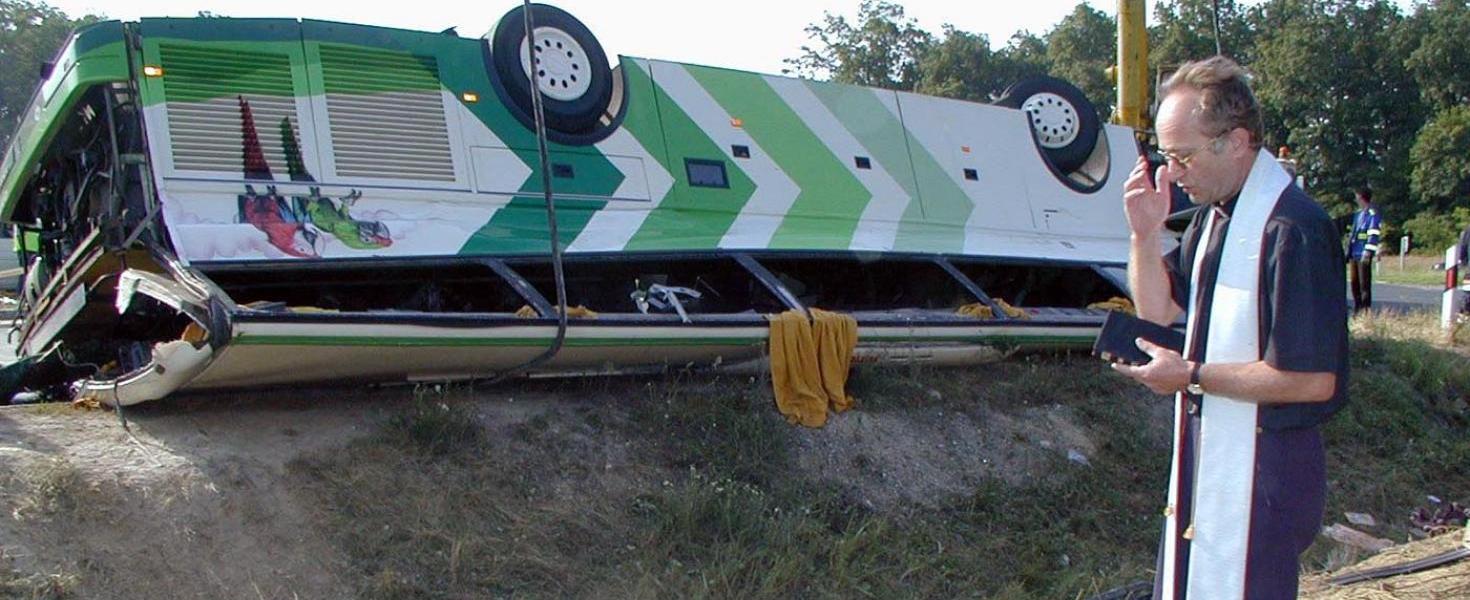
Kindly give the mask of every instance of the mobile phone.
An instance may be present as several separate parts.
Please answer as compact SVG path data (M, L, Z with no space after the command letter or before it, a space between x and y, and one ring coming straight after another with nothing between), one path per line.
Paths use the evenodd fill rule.
M1151 154L1146 145L1140 142L1136 145L1140 157L1144 158L1146 165L1145 172L1147 180L1151 187L1156 187L1155 172L1157 166L1150 154Z

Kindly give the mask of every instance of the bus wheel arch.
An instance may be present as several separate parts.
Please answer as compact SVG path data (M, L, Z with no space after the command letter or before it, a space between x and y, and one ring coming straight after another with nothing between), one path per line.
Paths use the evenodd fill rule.
M1048 76L1038 76L1021 80L1009 86L995 104L1024 111L1033 132L1038 151L1061 173L1073 172L1083 165L1092 153L1101 131L1101 124L1094 106L1080 89L1065 80Z
M575 145L589 145L607 137L621 121L627 87L617 80L623 73L610 67L602 45L585 25L564 10L541 4L531 4L536 31L536 50L530 49L524 25L524 7L518 6L505 14L486 38L487 66L506 107L529 128L534 128L531 79L535 79L542 94L542 105L549 138L560 143Z

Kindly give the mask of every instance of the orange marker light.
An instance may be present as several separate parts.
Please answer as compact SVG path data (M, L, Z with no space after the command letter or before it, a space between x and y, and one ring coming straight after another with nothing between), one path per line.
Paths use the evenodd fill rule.
M154 65L145 65L143 68L143 74L147 77L160 77L164 75L164 71L162 67Z
M737 128L743 128L743 120L739 118L731 118L730 122L732 127Z
M477 103L480 98L477 92L467 91L463 92L461 96L463 101L467 103Z

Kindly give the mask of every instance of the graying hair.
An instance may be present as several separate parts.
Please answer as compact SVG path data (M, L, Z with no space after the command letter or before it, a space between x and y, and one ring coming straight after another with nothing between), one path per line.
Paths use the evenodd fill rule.
M1249 132L1251 149L1259 149L1263 144L1263 124L1260 107L1250 89L1246 70L1234 61L1223 56L1216 56L1208 59L1185 63L1161 85L1159 95L1160 101L1179 89L1192 89L1200 92L1200 100L1192 113L1200 117L1202 127L1207 135L1218 136L1239 127Z

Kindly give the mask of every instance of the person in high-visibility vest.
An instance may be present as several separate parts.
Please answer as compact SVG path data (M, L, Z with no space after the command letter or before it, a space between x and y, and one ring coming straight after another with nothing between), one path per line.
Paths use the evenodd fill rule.
M1350 282L1355 312L1370 308L1372 304L1372 264L1379 250L1381 231L1381 218L1376 208L1372 204L1372 191L1366 187L1355 190L1355 197L1360 209L1355 213L1349 239Z

